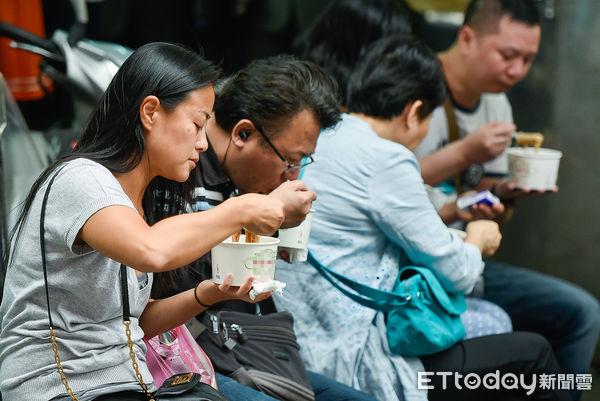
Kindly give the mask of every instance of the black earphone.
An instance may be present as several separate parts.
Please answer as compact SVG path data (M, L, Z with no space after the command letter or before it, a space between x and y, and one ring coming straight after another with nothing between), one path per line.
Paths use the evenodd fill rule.
M239 137L243 140L247 140L247 139L250 134L251 133L249 133L245 131L240 131L239 133Z

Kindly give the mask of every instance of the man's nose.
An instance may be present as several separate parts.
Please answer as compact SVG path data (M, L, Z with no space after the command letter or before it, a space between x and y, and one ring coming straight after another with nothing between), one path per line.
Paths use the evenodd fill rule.
M516 58L510 65L508 71L508 73L511 77L520 79L524 77L527 73L528 69L528 66L522 58Z

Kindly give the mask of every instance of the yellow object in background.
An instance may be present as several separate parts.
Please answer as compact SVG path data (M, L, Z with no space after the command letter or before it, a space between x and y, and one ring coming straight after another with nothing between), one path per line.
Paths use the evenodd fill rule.
M469 1L470 0L404 0L407 5L412 9L417 12L422 14L426 11L451 12L464 12Z

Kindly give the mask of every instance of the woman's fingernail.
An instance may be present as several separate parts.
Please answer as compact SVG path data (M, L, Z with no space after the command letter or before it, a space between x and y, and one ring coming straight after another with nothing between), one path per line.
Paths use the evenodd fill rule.
M226 278L231 279L233 278L233 274L232 273L228 273L226 276Z

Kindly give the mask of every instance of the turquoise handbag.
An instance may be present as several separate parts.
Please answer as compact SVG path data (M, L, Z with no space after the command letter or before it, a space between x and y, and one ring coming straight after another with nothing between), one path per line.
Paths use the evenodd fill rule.
M335 272L324 266L309 252L306 260L337 289L356 302L366 307L386 313L387 338L390 349L395 354L412 357L433 354L449 348L464 338L466 334L460 316L466 309L465 295L446 292L434 272L428 268L416 266L409 266L402 268L392 292L382 291L357 282Z

